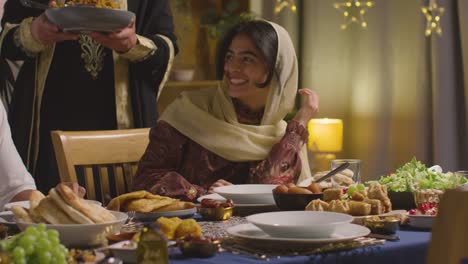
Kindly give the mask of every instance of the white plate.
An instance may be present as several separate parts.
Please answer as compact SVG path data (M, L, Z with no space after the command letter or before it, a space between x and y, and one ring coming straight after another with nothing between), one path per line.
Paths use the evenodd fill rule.
M254 214L246 217L247 221L253 224L271 236L275 237L294 238L319 238L330 237L338 227L350 223L353 219L351 215L332 212L308 211L281 211L279 212L273 212Z
M10 211L3 211L5 212L0 212L0 224L4 224L8 226L11 225L15 225L16 227L16 224L13 213Z
M29 209L29 201L16 201L18 202L13 202L5 204L4 209L5 210L11 210L12 207L16 205L19 206L20 206L26 209ZM102 204L101 202L93 200L84 200L89 203L94 204L101 206Z
M134 13L128 11L105 8L98 8L86 6L69 6L71 7L55 8L50 8L45 11L47 18L65 32L84 33L88 33L93 31L108 32L114 32L120 29L127 27L135 17Z
M211 199L223 202L227 200L227 199L220 195L216 193L212 193L214 194L203 195L205 196L200 196L197 200L200 204L203 199ZM266 206L270 207L273 205L271 204L241 204L235 203L235 206L238 207L262 207Z
M272 191L278 185L268 184L240 184L238 185L230 185L214 188L214 192L228 199L232 199L235 204L268 204L275 205L275 203Z
M135 215L135 219L137 219L144 222L148 222L153 221L160 217L187 217L193 215L197 212L197 208L193 206L193 208L181 210L163 212L145 213L140 213L136 212Z
M260 243L264 243L266 242L273 243L277 242L282 243L305 244L323 244L335 242L346 241L354 239L360 237L366 236L370 234L370 230L366 227L358 225L352 224L345 224L340 226L336 228L334 233L332 233L330 237L324 238L283 238L273 237L264 232L260 229L254 225L249 223L250 224L243 224L234 226L227 229L228 233L233 236L239 238L256 241Z

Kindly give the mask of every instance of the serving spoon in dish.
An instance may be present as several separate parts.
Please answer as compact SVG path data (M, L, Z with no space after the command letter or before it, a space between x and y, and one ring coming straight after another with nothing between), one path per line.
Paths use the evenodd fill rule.
M349 167L350 163L346 162L345 162L333 170L328 173L314 182L318 183L327 179L344 170Z

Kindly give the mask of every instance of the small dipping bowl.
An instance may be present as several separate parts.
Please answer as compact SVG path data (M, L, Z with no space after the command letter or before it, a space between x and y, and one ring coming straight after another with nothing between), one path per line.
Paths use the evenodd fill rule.
M200 216L201 214L204 220L215 221L221 221L229 219L232 216L233 212L233 206L229 207L225 207L221 206L222 207L210 208L200 207L198 208Z
M212 240L208 238L193 238L191 239L178 241L179 248L184 256L189 257L202 258L206 258L214 256L219 250L220 240Z
M373 233L386 235L395 234L398 229L399 231L400 218L397 216L388 215L390 216L369 216L364 218L363 221L364 226L368 227L371 231Z

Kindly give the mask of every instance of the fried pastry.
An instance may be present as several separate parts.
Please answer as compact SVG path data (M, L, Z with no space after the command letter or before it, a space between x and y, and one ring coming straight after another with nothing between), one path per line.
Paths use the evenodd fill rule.
M329 204L326 202L319 199L315 199L310 202L309 203L305 208L306 211L328 211L329 207Z
M156 211L160 208L170 205L174 202L174 200L170 198L164 199L149 199L144 198L140 199L137 199L129 201L124 208L128 211L134 211L138 212L147 213Z
M182 238L186 236L197 237L201 237L202 233L200 225L193 219L184 219L178 226L175 232L175 238L178 239Z
M351 199L351 200L356 201L364 201L367 197L366 198L366 193L364 192L360 192L356 191L352 194Z
M338 200L333 200L329 203L329 207L328 211L336 212L339 213L343 213L348 214L350 210L350 207L348 201Z
M328 189L324 190L323 195L323 200L327 202L329 202L333 200L341 200L342 198L342 189L338 188L330 188L332 189Z
M159 224L161 231L169 240L171 240L175 238L175 233L177 228L182 222L181 218L175 217L169 218L163 217L159 217L156 222Z
M371 215L376 215L385 213L385 209L383 206L381 201L376 199L370 199L366 198L365 200L364 198L364 202L371 205Z
M171 204L161 207L156 211L161 212L165 212L170 211L183 210L192 208L196 207L194 206L196 205L190 202L179 201L175 202L172 202Z
M387 189L385 185L375 184L373 184L369 187L368 192L368 198L371 199L376 199L381 201L383 206L384 206L385 212L390 212L392 209L392 205L390 199L389 200Z
M367 203L363 202L354 201L350 201L349 204L349 214L353 215L354 216L365 216L370 214L371 212L371 205Z

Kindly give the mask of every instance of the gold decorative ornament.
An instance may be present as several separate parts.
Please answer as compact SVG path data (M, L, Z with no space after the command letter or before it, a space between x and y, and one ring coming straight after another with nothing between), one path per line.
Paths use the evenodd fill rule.
M103 63L105 54L104 51L104 47L100 44L87 35L80 35L79 40L82 52L81 57L83 60L85 65L85 69L90 73L93 79L96 79L103 67Z
M428 6L422 6L421 10L425 17L427 22L426 23L425 35L428 37L434 32L438 34L439 36L442 35L441 20L441 16L442 16L444 12L444 8L439 6L436 0L430 0L430 2Z
M334 8L342 12L344 18L344 22L340 26L342 30L347 29L350 25L354 23L359 24L363 28L367 28L368 25L365 19L365 15L368 9L374 6L374 2L372 1L349 0L345 2L339 2L334 4Z
M274 10L275 14L277 14L281 12L284 8L290 9L292 12L296 12L297 8L296 3L295 5L295 0L276 0L275 8Z

